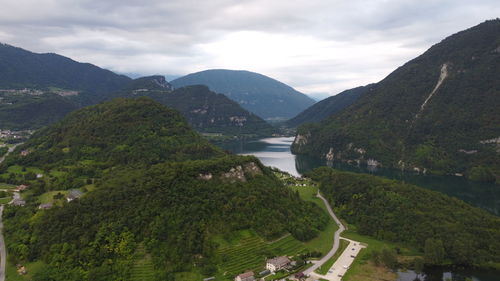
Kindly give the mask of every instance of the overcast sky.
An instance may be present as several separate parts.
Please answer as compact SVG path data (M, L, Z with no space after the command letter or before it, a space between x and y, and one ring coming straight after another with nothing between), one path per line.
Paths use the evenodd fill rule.
M447 36L490 19L500 17L500 4L497 0L303 0L50 0L2 0L0 12L0 41L36 52L53 52L122 73L181 75L212 68L241 69L258 72L282 81L307 94L316 93L336 94L342 90L381 80L398 66L415 57Z

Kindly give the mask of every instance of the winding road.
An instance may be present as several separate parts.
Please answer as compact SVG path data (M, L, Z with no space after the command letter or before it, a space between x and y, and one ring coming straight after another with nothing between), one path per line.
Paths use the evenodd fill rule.
M0 205L0 281L5 281L5 277L6 259L6 252L4 239L3 234L3 223L2 218L4 206L4 204Z
M0 281L5 281L6 256L6 250L4 238L3 233L3 222L2 218L4 206L5 205L0 205ZM13 151L14 151L16 147L22 144L22 143L13 146L9 148L8 152L2 157L0 157L0 163L2 163L7 155Z
M20 144L16 144L9 148L7 153L4 156L0 157L0 163L2 163L5 159L8 154L15 150L16 147L22 144L23 143L18 143Z
M318 261L314 263L314 265L307 269L303 272L306 276L310 274L320 267L334 255L338 249L340 244L340 235L345 229L345 228L340 221L336 216L332 210L329 203L328 202L318 191L317 197L321 199L324 203L330 215L340 228L335 232L334 237L334 243L332 248L323 258Z

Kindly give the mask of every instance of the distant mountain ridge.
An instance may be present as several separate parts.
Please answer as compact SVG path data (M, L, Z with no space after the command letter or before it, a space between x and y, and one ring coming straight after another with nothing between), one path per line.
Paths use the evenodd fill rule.
M422 55L410 61L373 86L369 93L363 96L349 108L316 125L300 127L292 149L294 153L316 155L330 160L357 161L383 166L451 174L482 174L491 179L491 174L500 175L499 147L500 143L500 115L498 111L500 105L500 19L488 21L453 35L433 46Z
M176 88L199 84L208 86L212 91L223 94L240 104L244 108L265 119L277 119L281 120L288 119L293 117L311 105L315 103L313 99L285 84L269 77L254 72L238 70L213 69L190 74L171 81L171 84Z
M10 45L0 44L0 129L38 129L61 119L68 113L86 105L91 105L117 97L125 97L148 96L166 105L181 111L193 128L200 132L230 135L269 136L275 131L272 127L259 117L247 111L223 95L218 95L209 91L206 87L189 87L182 90L174 91L173 86L166 81L165 77L159 75L132 79L112 72L87 63L80 63L56 54L37 54ZM26 88L31 90L26 91L20 90Z
M103 69L91 64L77 62L69 58L59 55L53 53L39 54L5 44L0 44L0 89L7 89L34 88L41 89L54 87L69 90L75 90L83 93L94 103L103 100L103 94L117 91L133 79L126 76L116 74L111 71Z
M334 96L329 97L318 102L314 104L293 118L287 121L286 123L288 126L295 127L301 125L305 123L312 123L319 122L332 115L339 112L352 104L356 101L362 96L369 91L371 84L370 85L358 87L352 89L346 90Z
M270 136L274 131L273 127L255 114L249 112L236 103L225 96L226 95L213 93L206 86L200 85L190 86L179 88L174 90L170 83L167 82L163 76L151 76L139 78L134 80L123 90L114 94L113 96L120 97L128 97L147 96L167 106L175 109L181 112L192 127L198 131L204 133L211 133L231 135L262 136Z

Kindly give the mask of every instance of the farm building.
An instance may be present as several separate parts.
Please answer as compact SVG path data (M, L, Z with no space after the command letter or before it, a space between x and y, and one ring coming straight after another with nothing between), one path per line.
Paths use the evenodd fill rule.
M79 190L76 189L70 190L68 195L67 196L67 201L70 202L74 200L75 199L80 198L83 194L84 193Z
M279 256L281 257L276 257L272 259L267 260L266 265L266 269L270 270L271 272L275 272L285 268L285 267L289 265L291 261L285 256Z
M236 275L235 281L253 281L255 280L254 275L255 274L251 271L247 272L246 272L237 276Z

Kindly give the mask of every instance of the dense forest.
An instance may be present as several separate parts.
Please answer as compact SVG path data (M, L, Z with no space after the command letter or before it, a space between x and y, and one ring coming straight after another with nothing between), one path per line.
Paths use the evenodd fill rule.
M95 161L99 165L109 165L140 163L150 164L168 161L179 161L193 159L204 159L223 154L219 149L207 143L204 139L191 129L180 114L148 98L138 98L136 99L117 99L104 103L84 108L70 114L60 122L39 131L19 149L29 151L28 155L24 156L16 154L6 159L4 167L14 163L26 166L34 166L46 168L79 164L83 159L87 164Z
M75 102L67 98L49 92L39 95L20 94L4 93L0 93L0 129L12 129L16 130L29 129L37 129L60 120L67 114L77 109L80 106Z
M199 132L206 133L230 135L236 136L257 137L268 136L272 135L275 131L273 127L261 118L243 108L237 103L224 95L210 91L208 87L201 85L187 86L173 90L171 85L161 76L152 76L148 77L144 77L133 80L125 89L110 96L115 97L128 97L147 96L167 106L175 109L181 112L192 127Z
M41 260L46 265L34 274L35 281L106 280L129 280L131 266L138 248L144 249L152 258L157 280L173 280L175 271L198 271L207 276L217 272L216 245L211 239L217 235L244 229L252 229L265 239L274 239L290 232L297 240L306 241L316 236L326 225L328 219L318 206L301 200L298 194L291 191L254 157L227 155L191 130L181 115L148 98L142 97L133 99L118 99L76 111L58 123L38 132L25 144L8 157L1 168L3 172L15 165L41 169L46 176L37 179L25 177L24 182L30 185L30 191L25 197L27 204L23 207L8 206L4 212L5 235L10 262L15 264ZM39 199L49 192L79 187L86 193L80 198L68 203L58 194L54 195L55 206L47 210L38 210ZM19 151L29 151L28 155L22 156Z
M338 171L326 167L317 169L307 175L320 182L320 189L339 215L349 223L355 225L361 234L368 235L384 240L406 243L422 250L427 265L440 265L449 264L471 266L500 266L500 218L480 209L467 204L460 200L440 193L397 181L369 175L365 175Z
M396 70L379 83L374 84L368 94L364 95L346 110L340 112L318 124L304 126L298 129L301 140L292 147L294 153L307 154L324 157L329 152L335 159L365 161L371 158L376 160L384 166L397 168L426 170L433 173L448 174L460 173L468 175L472 169L480 167L488 173L500 175L500 163L498 159L498 144L495 140L500 136L500 123L498 111L500 104L500 66L498 62L500 58L500 19L495 19L453 35L432 47L422 55L412 60Z

